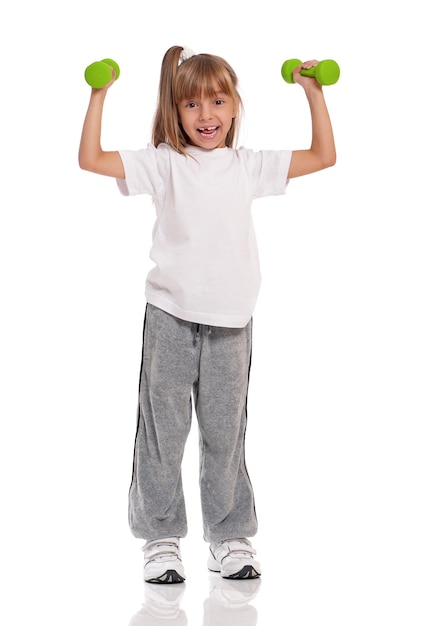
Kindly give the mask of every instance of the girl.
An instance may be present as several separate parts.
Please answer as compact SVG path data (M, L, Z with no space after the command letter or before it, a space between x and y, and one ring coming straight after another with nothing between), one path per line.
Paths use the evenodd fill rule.
M224 59L210 54L197 54L175 45L166 52L161 67L158 101L153 125L152 142L145 150L105 152L101 146L101 122L105 96L114 79L102 89L93 88L83 128L78 161L82 169L116 178L123 195L146 194L153 196L157 216L151 253L154 266L146 280L146 307L140 380L138 422L134 454L133 474L129 497L129 523L134 536L145 540L145 581L171 583L185 580L178 541L188 533L181 475L181 464L194 404L199 425L200 441L200 488L205 540L210 543L208 568L230 579L256 578L262 574L249 538L256 534L257 524L253 491L245 463L245 433L247 417L247 397L251 355L252 316L260 284L259 262L251 215L252 199L285 193L287 180L333 166L336 160L333 133L321 86L315 79L302 77L300 71L318 64L310 60L294 70L294 80L304 88L311 112L312 140L309 150L255 151L235 148L242 106L236 73Z

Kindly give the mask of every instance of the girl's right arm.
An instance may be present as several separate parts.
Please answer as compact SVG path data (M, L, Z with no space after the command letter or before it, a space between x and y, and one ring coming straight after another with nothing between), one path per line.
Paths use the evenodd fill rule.
M101 144L101 131L103 108L107 91L113 81L101 89L92 89L91 95L88 108L83 126L79 151L79 164L82 169L95 173L118 178L125 179L125 173L121 158L118 151L103 151Z

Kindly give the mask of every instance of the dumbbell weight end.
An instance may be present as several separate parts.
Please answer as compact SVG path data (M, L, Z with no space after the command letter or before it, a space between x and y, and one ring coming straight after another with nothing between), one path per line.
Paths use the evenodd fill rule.
M102 61L91 63L86 69L84 74L86 82L92 87L96 89L100 89L109 83L112 78L111 66L115 72L115 80L119 79L120 69L117 63L111 59L103 59Z

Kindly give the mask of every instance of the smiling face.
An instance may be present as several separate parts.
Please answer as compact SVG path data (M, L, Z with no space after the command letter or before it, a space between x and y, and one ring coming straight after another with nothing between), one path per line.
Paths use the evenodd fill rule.
M180 122L190 144L206 149L222 148L226 146L226 138L237 113L237 107L233 98L219 91L218 84L212 95L204 92L197 97L184 100L177 105Z

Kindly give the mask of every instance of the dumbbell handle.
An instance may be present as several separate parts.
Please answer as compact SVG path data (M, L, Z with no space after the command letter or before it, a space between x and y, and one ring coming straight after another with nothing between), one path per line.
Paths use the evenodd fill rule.
M301 69L300 75L315 78L322 85L330 85L334 84L338 81L340 74L340 69L337 63L332 59L320 61L317 65L307 69L305 68ZM293 76L293 70L303 63L298 59L289 59L283 63L281 70L282 77L287 82L291 84L295 83Z

